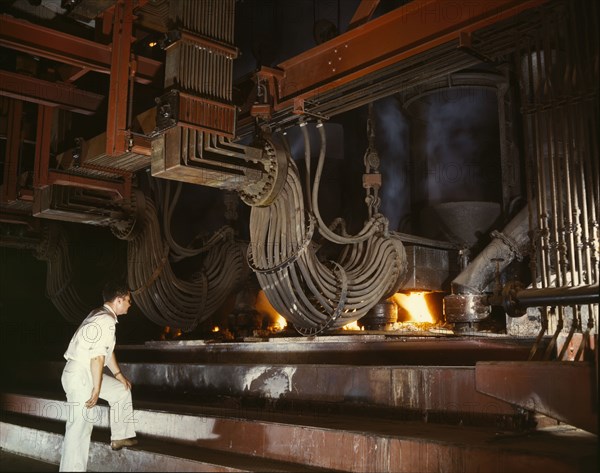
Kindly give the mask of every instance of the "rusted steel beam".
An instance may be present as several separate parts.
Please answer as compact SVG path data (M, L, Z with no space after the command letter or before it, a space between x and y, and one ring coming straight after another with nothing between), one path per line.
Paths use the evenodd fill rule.
M48 173L48 184L78 187L87 189L111 192L116 194L118 200L123 198L128 199L131 195L131 183L127 179L122 182L117 182L102 180L80 175L77 175L51 170Z
M19 100L11 100L9 104L7 138L6 142L2 189L0 196L0 201L5 203L15 201L17 197L18 178L21 142L21 125L23 114L23 102Z
M24 75L6 71L0 71L0 95L48 106L56 106L63 109L87 115L92 115L97 110L103 99L104 96L81 90L69 85L51 82Z
M116 156L124 153L127 149L127 120L128 98L128 85L130 74L130 60L132 33L132 4L131 0L117 2L114 12L113 34L110 83L108 104L107 125L106 154L110 156Z
M526 409L541 413L553 418L593 433L598 433L598 404L594 371L592 363L584 362L539 362L528 361L524 362L480 362L476 364L475 374L477 391L508 402Z
M89 69L73 66L66 64L60 64L57 68L57 72L64 82L71 83L77 80L86 74L91 71Z
M398 62L451 41L458 41L461 32L472 32L506 19L543 3L547 0L493 0L482 2L449 2L445 0L417 0L373 20L358 28L349 31L278 65L284 76L278 82L277 95L274 106L277 111L292 107L294 99L317 100L319 95L366 76Z
M82 68L107 74L111 73L111 45L105 45L20 20L15 19L5 15L0 15L0 46L24 52ZM160 62L141 56L136 56L137 68L136 82L147 84L151 82L156 74L162 66Z
M34 188L45 187L48 182L48 175L50 163L50 151L51 135L54 107L39 105L38 110L37 131L35 153L33 184Z
M355 28L365 23L370 19L380 2L380 0L362 0L358 7L349 24L348 30Z

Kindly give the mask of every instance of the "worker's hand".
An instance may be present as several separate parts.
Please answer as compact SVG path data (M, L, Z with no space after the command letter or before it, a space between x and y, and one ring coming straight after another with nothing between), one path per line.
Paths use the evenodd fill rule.
M130 390L132 386L131 382L121 373L119 373L119 375L115 378L119 381L125 386L127 390Z
M95 406L97 404L99 397L100 390L98 389L93 389L90 399L86 401L85 405L87 408L91 408Z

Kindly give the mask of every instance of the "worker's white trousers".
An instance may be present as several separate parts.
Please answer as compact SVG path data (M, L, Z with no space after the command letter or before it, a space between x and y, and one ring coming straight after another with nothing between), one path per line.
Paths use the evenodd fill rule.
M97 406L88 410L84 403L91 398L93 384L90 366L86 366L77 362L69 361L63 371L61 382L67 396L67 415L66 428L59 471L86 471L92 430L95 423L100 422L103 410ZM135 437L134 419L131 392L123 384L112 377L103 374L100 397L108 402L110 406L110 418L111 440L117 440Z

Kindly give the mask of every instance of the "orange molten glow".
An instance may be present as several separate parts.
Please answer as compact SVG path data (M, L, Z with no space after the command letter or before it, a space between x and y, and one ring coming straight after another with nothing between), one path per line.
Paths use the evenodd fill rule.
M265 314L272 320L271 327L276 330L283 330L287 325L287 320L278 313L271 304L262 290L260 290L257 295L256 303L255 306L256 310Z
M342 329L345 330L354 330L354 331L358 330L359 331L363 329L358 325L357 321L354 321L343 326Z
M287 325L287 320L283 317L281 315L277 314L277 318L274 324L274 326L276 329L281 330L285 329Z
M409 294L397 293L393 296L396 303L403 308L410 314L412 321L417 322L422 322L433 323L434 319L427 305L424 292L414 292Z
M212 332L219 332L220 330L221 329L217 326L215 326L214 328L213 326Z

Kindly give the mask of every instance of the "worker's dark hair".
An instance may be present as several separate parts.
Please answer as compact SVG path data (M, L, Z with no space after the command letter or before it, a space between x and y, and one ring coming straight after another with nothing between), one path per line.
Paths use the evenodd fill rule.
M113 301L116 297L123 297L127 296L130 292L128 285L123 281L108 281L105 285L102 292L103 300L105 302L109 302Z

